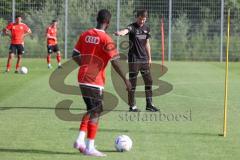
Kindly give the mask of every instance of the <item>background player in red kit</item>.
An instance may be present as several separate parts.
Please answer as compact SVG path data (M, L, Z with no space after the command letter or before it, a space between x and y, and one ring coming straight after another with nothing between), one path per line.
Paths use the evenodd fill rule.
M31 31L29 27L26 24L22 23L22 19L21 16L16 16L15 23L11 23L7 26L5 30L5 34L9 35L11 38L11 44L9 50L9 55L7 63L7 67L6 72L9 72L11 67L12 60L14 56L14 54L17 54L18 57L16 65L16 69L15 74L16 72L17 74L21 64L22 55L24 52L24 40L25 36L26 36L31 33Z
M107 35L105 31L108 27L110 22L111 16L110 11L103 9L98 12L97 21L97 27L93 29L90 29L81 34L80 38L75 46L73 53L73 58L76 63L80 66L78 74L78 79L82 95L88 111L83 118L80 126L80 130L79 135L73 146L81 152L82 152L86 155L95 156L107 156L103 153L102 153L95 149L94 144L94 140L97 132L98 124L99 117L103 109L102 103L103 97L103 89L105 82L105 69L109 61L111 61L112 66L125 82L128 92L131 88L131 84L125 77L119 66L119 56L116 50L115 44L109 35ZM87 133L87 143L85 144L84 138Z
M56 57L58 64L58 68L62 68L61 63L61 56L57 41L57 27L58 23L57 20L53 20L51 24L47 27L46 31L47 45L47 53L48 51L47 58L47 62L49 70L51 67L52 69L51 62L51 55L52 53L56 53L57 54Z

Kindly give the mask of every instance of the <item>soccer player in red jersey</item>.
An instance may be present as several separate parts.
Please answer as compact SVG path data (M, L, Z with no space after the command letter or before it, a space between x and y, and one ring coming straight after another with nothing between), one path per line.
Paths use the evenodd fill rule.
M15 23L10 23L5 29L5 34L9 35L11 38L11 44L9 50L9 54L7 63L6 72L9 72L11 67L12 60L14 56L14 54L17 54L18 58L17 60L15 73L18 73L18 71L20 67L21 63L22 55L24 52L24 38L29 34L31 34L31 30L30 29L26 24L22 23L22 19L20 15L16 16Z
M61 54L58 46L57 39L57 27L58 23L57 20L53 20L51 24L47 27L46 31L47 47L47 52L48 52L47 56L47 60L48 68L50 69L52 68L51 63L51 55L52 53L56 53L57 54L56 57L58 64L58 68L62 68L61 63Z
M87 108L87 112L82 119L80 126L80 130L79 135L77 139L74 144L74 147L86 155L95 156L106 156L105 154L97 150L94 146L94 139L95 139L98 127L99 116L103 110L102 102L103 98L103 89L105 82L105 69L109 61L110 61L113 67L120 76L124 81L127 87L127 91L131 91L131 83L126 78L119 66L119 55L116 50L116 46L111 38L105 31L108 27L110 22L111 16L110 11L103 9L98 12L97 21L97 27L93 29L89 29L81 34L77 43L74 48L72 57L75 62L80 66L78 74L78 79L82 96ZM87 138L86 145L84 140L87 133Z

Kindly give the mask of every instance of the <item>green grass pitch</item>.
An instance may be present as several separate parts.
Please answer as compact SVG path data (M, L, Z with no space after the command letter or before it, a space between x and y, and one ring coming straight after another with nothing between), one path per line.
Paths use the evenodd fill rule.
M159 97L154 97L154 104L161 107L161 113L168 115L183 115L178 119L150 119L151 113L147 112L141 112L141 116L139 120L133 115L127 112L128 108L127 104L120 99L116 109L101 117L100 124L100 129L97 136L96 141L97 148L107 154L107 157L102 159L121 160L119 159L144 160L224 160L228 159L235 160L240 159L240 124L240 65L237 63L230 63L229 70L229 96L227 137L225 138L217 135L222 133L223 121L223 107L224 89L225 63L209 62L172 62L166 64L168 71L161 79L173 85L173 91ZM0 59L0 152L0 160L50 160L54 159L65 160L96 159L84 156L71 147L78 133L79 122L69 122L61 120L55 115L55 107L58 102L65 99L70 99L74 101L71 112L76 113L82 112L85 107L80 96L72 95L65 95L52 90L49 85L49 77L53 70L48 70L44 60L42 59L24 59L24 66L29 67L29 74L25 75L15 74L12 72L4 74L6 59ZM116 135L127 134L133 141L133 147L131 151L123 153L115 152L114 145L114 140ZM110 67L107 71L108 78L105 90L114 94L113 86L110 75ZM77 85L76 74L76 70L67 77L66 83ZM138 98L137 103L140 109L144 111L145 106L145 102L144 98Z

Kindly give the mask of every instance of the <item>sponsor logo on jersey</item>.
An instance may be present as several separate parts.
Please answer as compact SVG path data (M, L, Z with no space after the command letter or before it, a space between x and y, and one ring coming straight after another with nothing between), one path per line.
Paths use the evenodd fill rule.
M143 40L141 39L146 39L148 37L145 35L136 35L137 38Z
M85 41L86 43L99 44L100 42L100 38L99 37L91 36L86 36Z

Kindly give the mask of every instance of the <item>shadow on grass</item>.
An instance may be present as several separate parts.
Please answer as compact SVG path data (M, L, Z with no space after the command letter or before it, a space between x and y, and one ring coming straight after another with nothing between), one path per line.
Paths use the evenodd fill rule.
M31 110L56 110L56 108L50 107L39 107L35 106L37 107L0 107L0 110L7 110L16 109ZM84 111L87 109L75 108L71 108L71 110L80 110ZM66 109L62 109L60 110L64 110Z
M0 148L0 153L2 152L13 153L17 153L32 154L37 154L52 155L81 155L85 156L84 155L78 152L67 152L51 151L42 150L32 149L14 149ZM100 150L101 152L114 153L119 153L118 151L111 149L113 150Z
M21 153L36 154L48 154L52 155L50 154L63 155L79 155L79 153L77 152L67 152L51 151L44 150L30 149L14 149L0 148L0 152L16 153Z
M188 136L199 136L197 137L202 136L204 136L207 137L205 136L210 137L218 137L218 133L210 133L204 132L206 133L202 132L167 132L165 131L161 132L160 130L161 134L169 134L178 135L185 136L183 135Z
M135 133L137 132L150 135L152 134L153 135L159 134L160 135L169 135L184 136L199 136L197 137L201 136L214 137L219 137L219 133L209 133L205 132L207 133L201 132L181 132L175 131L177 132L171 131L173 132L169 131L160 131L162 130L156 131L148 131L140 130L142 131L137 130L139 131L135 130L131 130L128 132Z
M114 150L101 150L101 152L116 153L120 153L118 151Z
M119 132L119 133L124 132L127 133L125 132L129 132L129 130L119 129L101 129L101 128L97 131L102 132ZM79 128L71 128L68 130L79 131Z
M196 132L180 132L163 131L159 130L157 131L141 130L135 130L119 129L101 129L100 127L99 132L108 132L125 133L139 133L149 135L171 135L188 136L199 136L197 137L201 136L214 137L218 137L220 136L219 133L212 133ZM70 130L74 130L78 131L80 129L76 128L70 128Z
M215 137L219 136L219 133L190 133L191 135L204 136L210 136Z
M61 108L45 107L39 107L35 106L37 107L0 107L0 111L10 110L12 109L16 109L31 110L67 110L69 109ZM113 110L110 110L104 109L104 111L120 112L125 112L129 110L125 109L127 110L115 110L117 109ZM86 111L86 109L80 108L72 108L69 110L73 110Z

